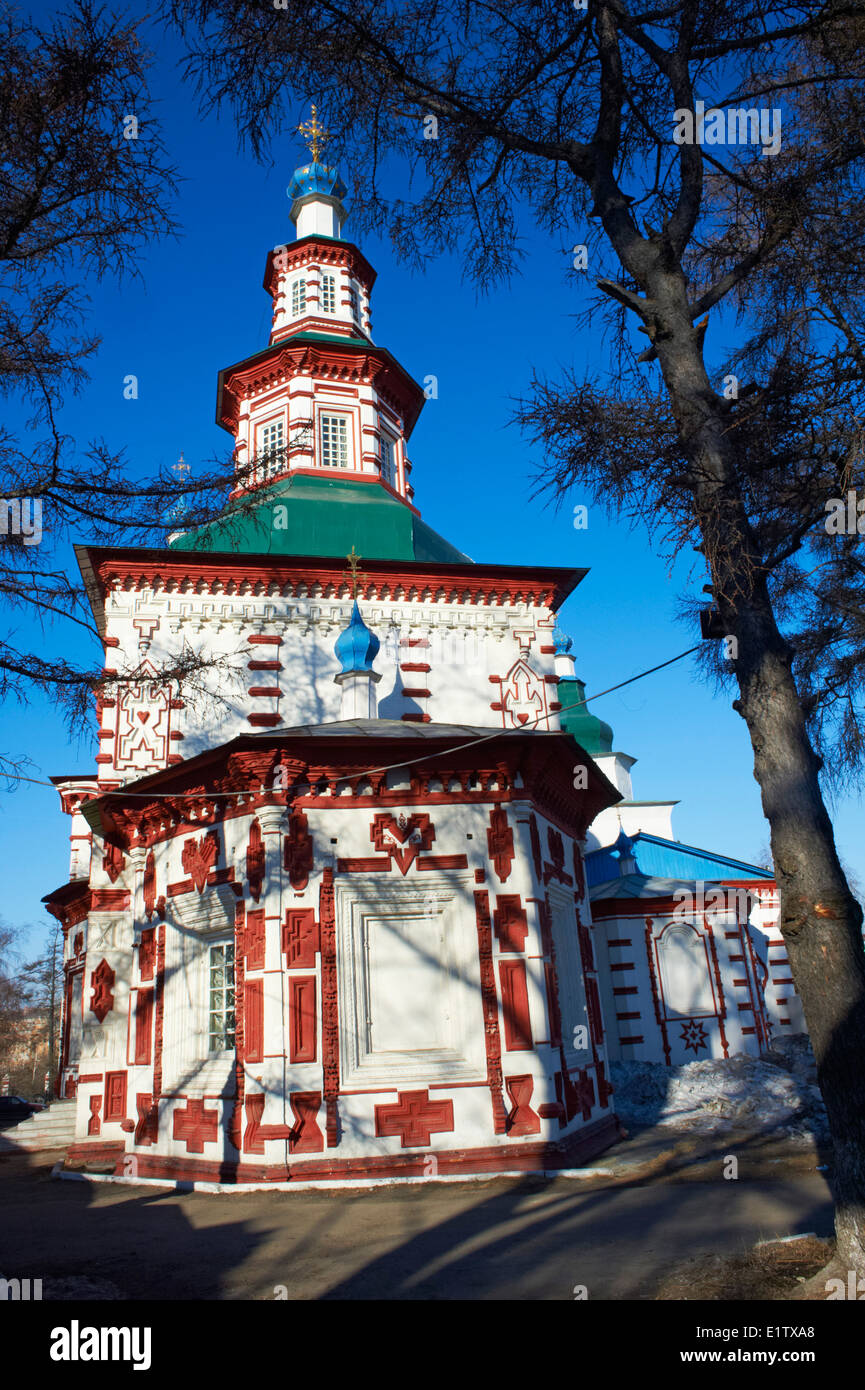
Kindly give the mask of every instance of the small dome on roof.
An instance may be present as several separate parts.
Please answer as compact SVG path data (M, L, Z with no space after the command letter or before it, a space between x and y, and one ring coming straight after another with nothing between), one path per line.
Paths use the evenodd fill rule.
M336 168L323 165L311 160L307 165L298 167L294 172L290 183L287 188L287 197L293 201L314 194L318 194L342 200L346 195L347 189Z
M556 655L568 654L572 649L574 640L559 628L555 628L552 635Z
M346 674L358 672L372 671L372 664L380 648L380 641L364 623L357 603L355 599L349 624L337 638L334 648L335 653L341 665L341 673Z

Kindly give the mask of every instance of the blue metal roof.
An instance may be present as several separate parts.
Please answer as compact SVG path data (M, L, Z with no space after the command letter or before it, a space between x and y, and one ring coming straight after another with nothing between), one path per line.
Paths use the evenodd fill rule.
M773 879L773 874L769 870L710 851L704 850L641 832L631 837L632 853L639 873L658 878L711 881L728 880ZM587 885L591 887L615 878L619 875L619 856L615 845L590 852L586 857Z

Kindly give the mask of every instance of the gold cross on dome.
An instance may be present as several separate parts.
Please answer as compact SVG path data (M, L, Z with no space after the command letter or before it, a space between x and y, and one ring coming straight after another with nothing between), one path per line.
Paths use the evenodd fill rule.
M176 465L172 465L172 471L175 471L182 479L190 472L190 466L185 462L182 450Z
M313 161L317 162L320 154L329 137L329 131L318 122L316 107L313 103L311 107L311 119L306 122L302 122L296 129L302 136L311 152Z
M366 580L367 576L359 569L359 563L362 557L356 554L354 544L351 551L346 557L350 572L350 577L346 571L343 576L348 580L352 587L352 597L356 599L358 589L358 585L360 581Z

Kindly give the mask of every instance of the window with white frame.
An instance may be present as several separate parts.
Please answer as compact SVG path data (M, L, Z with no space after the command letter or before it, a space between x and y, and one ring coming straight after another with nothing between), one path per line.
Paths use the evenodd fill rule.
M380 447L379 452L381 479L392 487L396 487L396 451L395 440L383 432L380 437Z
M349 422L347 416L323 413L320 418L321 448L321 466L347 468L349 463L348 428Z
M293 280L291 294L292 314L295 318L306 310L306 283L305 279L302 278Z
M321 308L323 312L330 313L334 313L336 308L336 302L335 279L333 275L329 274L324 274L321 278Z
M231 941L210 945L208 974L209 994L209 1052L222 1052L232 1049L235 1043L235 990L234 945Z
M258 448L257 453L259 461L265 463L275 463L280 459L284 446L284 421L281 419L264 424L258 431Z
M360 323L360 308L359 297L356 290L353 286L349 288L348 294L351 316L356 323Z

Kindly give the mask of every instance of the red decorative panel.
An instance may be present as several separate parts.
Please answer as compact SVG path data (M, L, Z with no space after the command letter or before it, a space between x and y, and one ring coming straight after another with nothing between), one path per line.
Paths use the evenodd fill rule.
M503 807L497 806L490 811L490 827L487 831L488 853L500 881L505 882L509 876L514 858L514 841L513 832L508 822L507 814Z
M495 934L502 952L523 952L528 929L526 913L522 906L519 895L498 895L496 899L496 908L493 915Z
M503 1020L506 1050L511 1051L532 1050L533 1044L529 1015L529 1010L525 963L521 961L503 961L499 965L501 983Z
M188 1098L185 1110L175 1109L173 1116L173 1137L186 1143L187 1153L203 1153L205 1143L217 1141L220 1116L217 1109L206 1109L203 1099Z
M319 926L313 908L287 909L283 931L283 948L288 968L314 968L316 963L316 953L320 950L319 935Z
M265 872L265 851L260 823L256 817L251 823L246 855L246 875L251 894L255 902L259 901L263 884Z
M134 1060L136 1065L149 1065L151 1060L151 1043L153 1012L153 1001L154 991L150 989L141 989L137 991L135 1010L135 1047Z
M398 1092L398 1101L394 1104L376 1104L375 1109L375 1134L381 1137L401 1137L401 1147L428 1147L432 1132L454 1132L453 1104L451 1100L431 1101L427 1090Z
M245 926L239 934L238 946L240 953L244 955L246 968L253 970L263 970L265 966L265 909L253 909L246 913Z
M558 996L557 979L557 974L554 962L550 961L544 963L544 974L550 1025L550 1041L552 1045L559 1046L562 1041L561 1013Z
M137 1093L136 1097L137 1121L134 1133L134 1144L148 1146L158 1141L158 1110L152 1093Z
M337 1100L339 1091L339 1026L333 872L329 867L323 870L319 901L319 915L321 942L323 1073L327 1144L329 1148L337 1146L339 1142L339 1121Z
M530 1074L505 1078L505 1084L513 1105L512 1109L507 1118L507 1133L512 1136L521 1136L540 1132L540 1116L531 1108L530 1103L534 1085L534 1079Z
M582 966L584 970L594 971L595 967L591 937L588 927L581 920L577 912L577 924Z
M295 1062L314 1062L317 1056L316 1041L316 976L290 977L290 1061Z
M295 811L289 817L289 832L284 841L284 866L292 886L297 891L302 891L307 885L313 866L313 840L309 833L307 817L300 811Z
M504 1134L506 1130L506 1114L502 1092L503 1085L498 1017L498 1007L494 969L492 957L492 934L487 890L476 890L474 894L476 913L480 967L481 998L484 1022L485 1043L487 1062L487 1079L490 1090L493 1113L493 1126L495 1134Z
M572 847L573 855L573 860L574 882L576 891L580 899L584 898L586 889L585 882L584 864L580 850L576 842L574 842Z
M595 1103L595 1093L592 1080L587 1071L583 1070L579 1073L577 1082L574 1084L575 1098L584 1120L589 1120Z
M243 1047L245 1060L252 1062L261 1061L263 1056L263 980L246 981L244 988L244 1022Z
M101 1128L100 1111L102 1103L102 1096L98 1095L92 1095L89 1099L89 1103L90 1115L88 1121L87 1132L88 1136L97 1135L101 1134Z
M288 1097L296 1123L289 1136L289 1153L321 1152L324 1147L324 1137L318 1124L317 1119L321 1103L321 1092L291 1092Z
M101 1024L107 1015L114 1008L113 987L115 980L115 973L103 958L91 974L91 982L92 994L90 1008Z
M192 879L195 887L199 893L202 893L206 884L208 874L215 865L219 857L219 841L217 833L211 829L203 838L197 841L191 837L185 840L181 856L181 863L184 870Z
M81 931L74 935L72 950L72 955L76 957L82 953L84 945L84 935Z
M105 1082L105 1093L104 1116L106 1122L125 1119L126 1111L127 1077L125 1072L106 1073Z
M416 867L418 871L464 869L468 867L468 860L465 854L454 854L452 855L430 855L416 858Z
M546 864L544 870L544 883L546 884L553 878L568 886L572 886L573 881L570 875L565 872L564 867L565 853L563 839L561 833L552 827L548 827L547 833L548 843L552 864Z
M114 766L115 771L135 769L139 774L164 767L167 753L170 722L170 691L152 681L142 680L134 684L123 684L117 697Z
M124 868L126 861L120 848L113 844L106 844L103 856L103 868L112 884L116 882Z
M602 1012L597 981L588 976L585 980L587 1008L592 1038L596 1046L601 1046L604 1040Z
M149 981L153 979L156 953L156 934L154 928L147 928L142 931L138 946L138 962L140 979Z
M403 812L396 817L386 813L376 815L370 829L370 839L377 850L391 857L404 877L421 850L428 851L437 834L428 815L418 813L407 816Z

